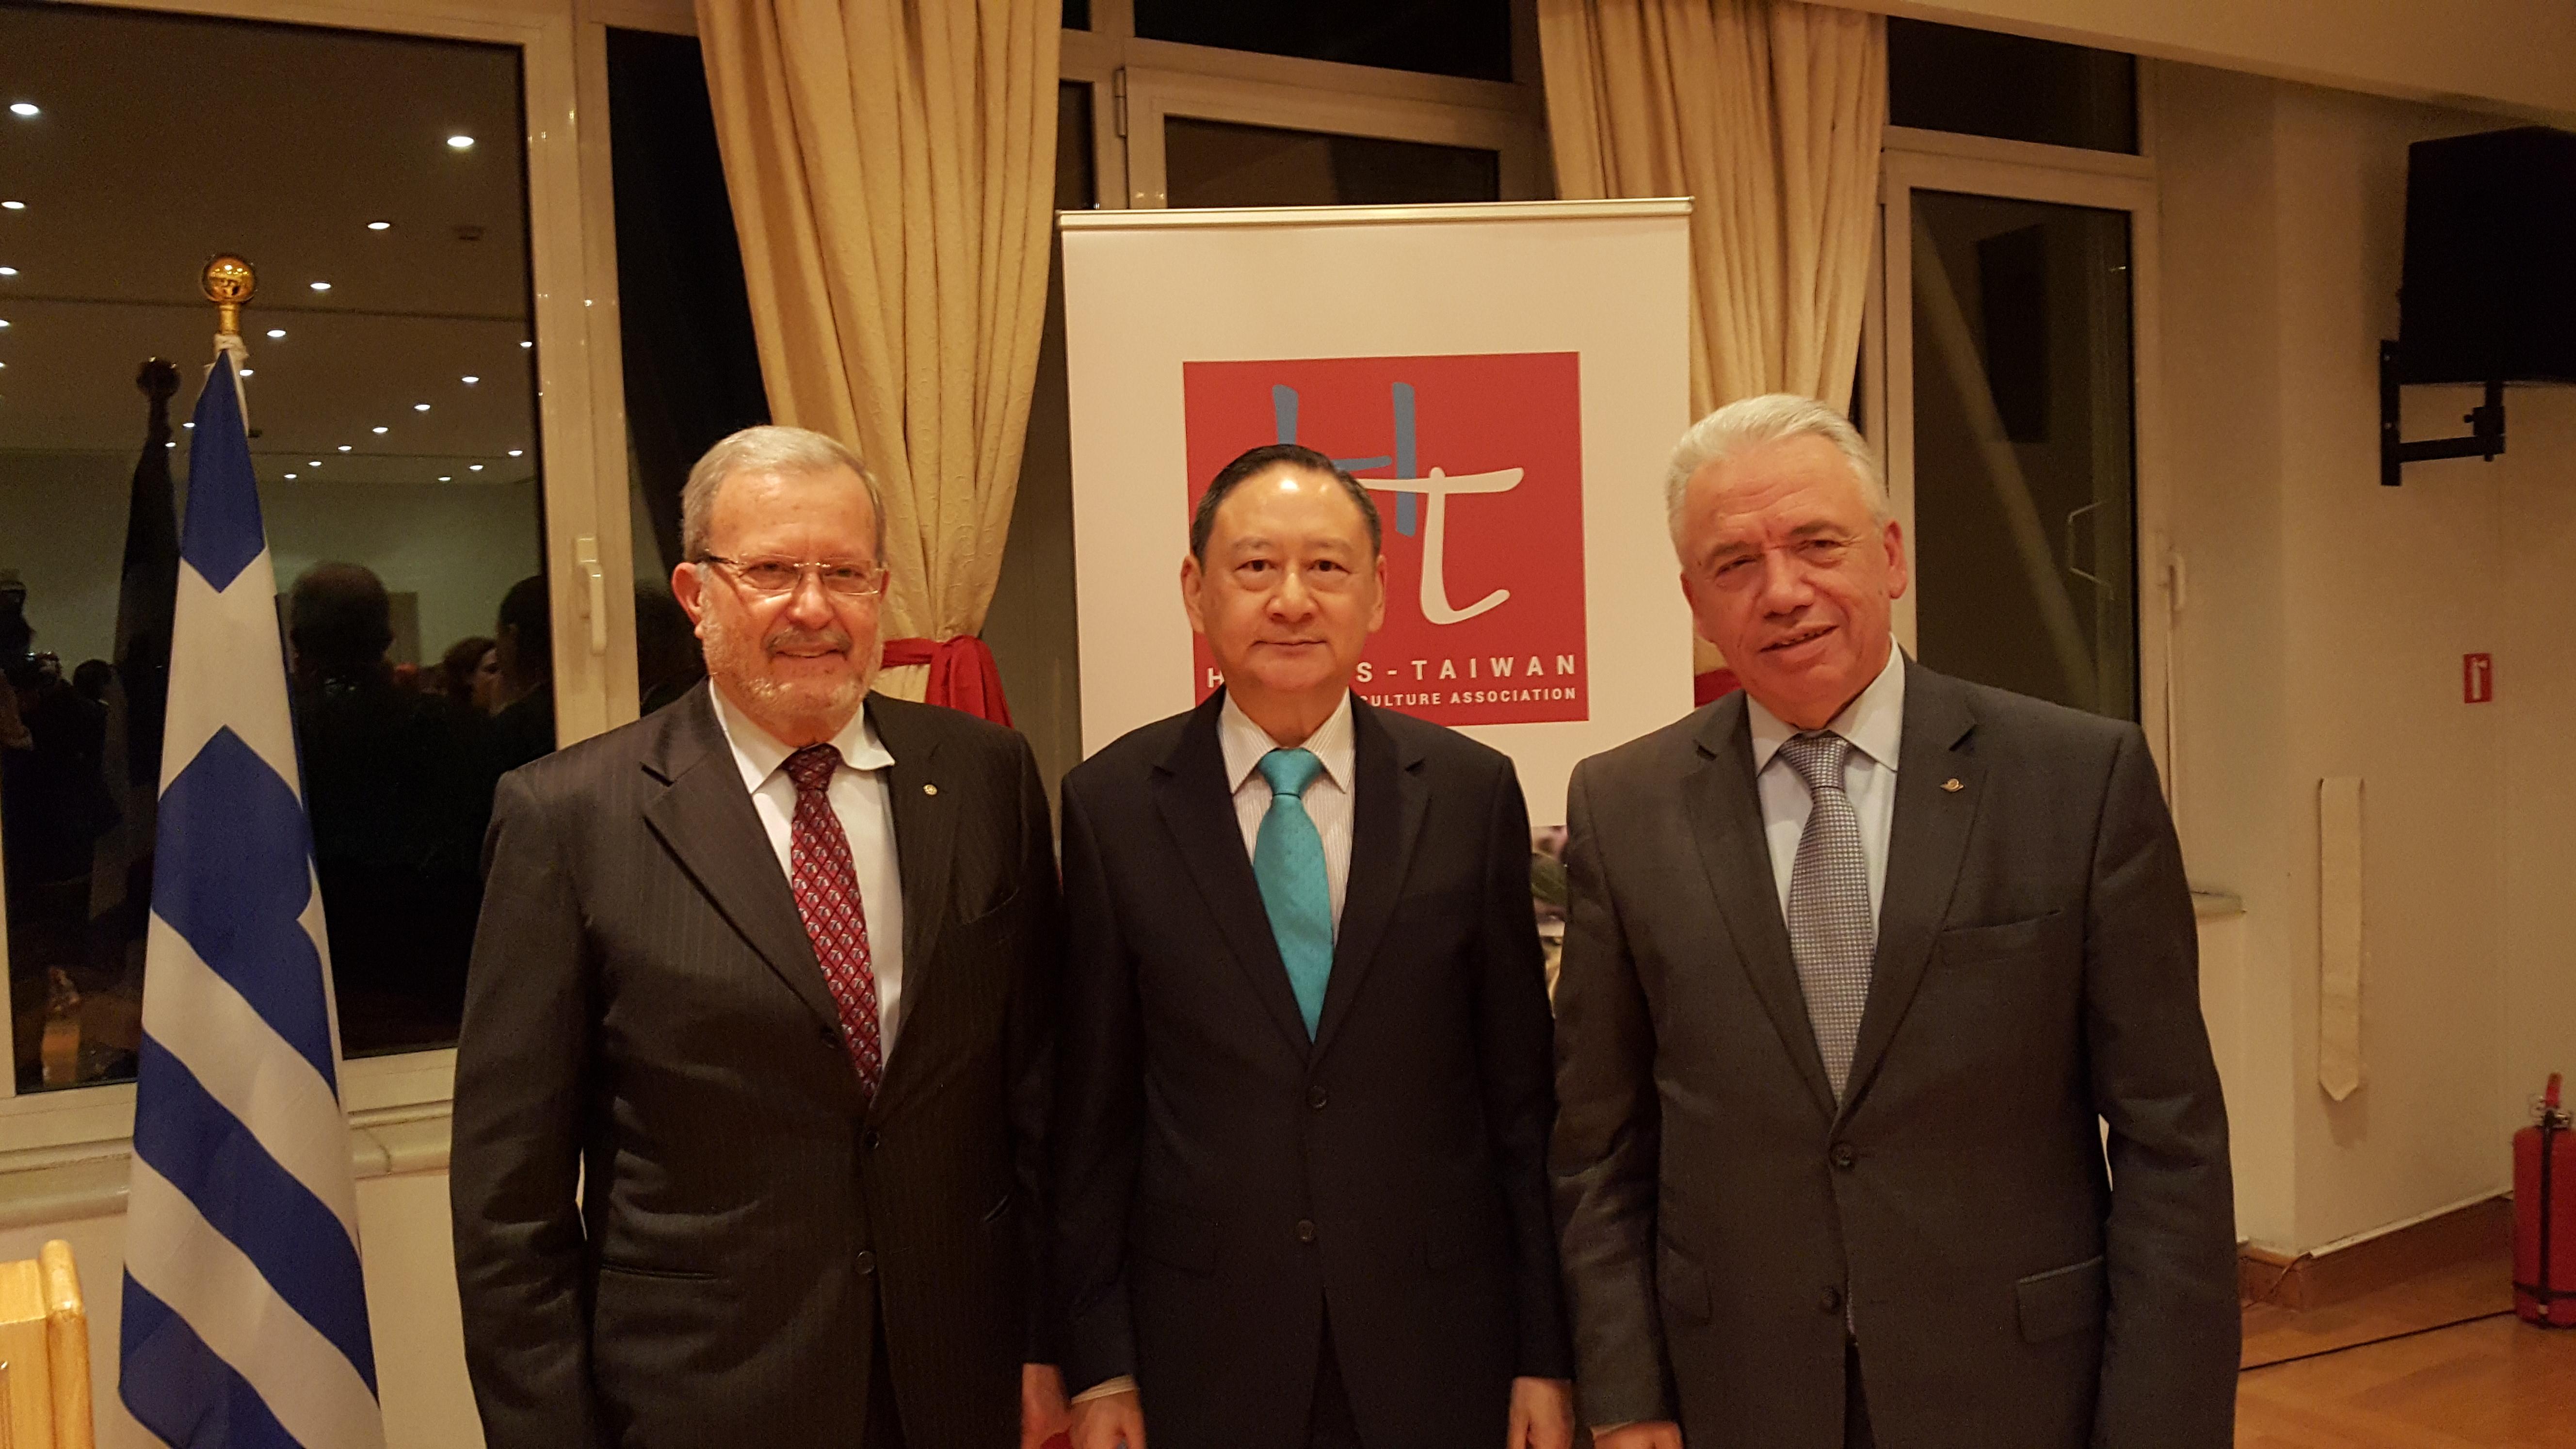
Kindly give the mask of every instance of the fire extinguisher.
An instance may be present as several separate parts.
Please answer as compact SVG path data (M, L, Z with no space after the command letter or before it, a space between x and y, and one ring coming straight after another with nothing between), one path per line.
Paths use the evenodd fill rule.
M2576 1327L2576 1153L2566 1141L2576 1116L2561 1107L2561 1074L2552 1073L2535 1112L2535 1123L2515 1134L2515 1248L2514 1281L2516 1313L2526 1321L2549 1327Z

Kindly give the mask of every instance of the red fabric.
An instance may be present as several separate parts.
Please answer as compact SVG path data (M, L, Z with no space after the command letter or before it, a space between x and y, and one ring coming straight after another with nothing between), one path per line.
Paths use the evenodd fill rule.
M797 792L791 832L791 886L799 912L844 1025L847 1049L867 1097L873 1100L882 1076L882 1057L878 998L863 906L848 840L828 801L828 784L842 760L835 746L818 743L795 751L784 764Z
M1694 675L1694 706L1704 706L1740 688L1740 682L1731 670L1721 668Z
M924 702L952 708L1007 726L1011 724L997 665L991 652L977 636L959 635L940 642L918 637L888 640L882 646L882 664L889 668L923 665L930 666Z

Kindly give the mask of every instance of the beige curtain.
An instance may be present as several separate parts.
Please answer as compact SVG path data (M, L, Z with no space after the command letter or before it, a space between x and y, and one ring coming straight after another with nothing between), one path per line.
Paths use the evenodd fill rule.
M947 641L979 632L998 577L1016 485L1047 299L1061 18L1057 0L697 0L699 28L769 402L775 421L825 431L858 449L886 494L890 585L884 636ZM920 698L925 668L888 668L879 688Z
M1546 98L1560 195L1569 198L1692 196L1693 416L1744 397L1785 390L1849 407L1869 267L1886 99L1884 27L1876 15L1789 0L1538 0Z

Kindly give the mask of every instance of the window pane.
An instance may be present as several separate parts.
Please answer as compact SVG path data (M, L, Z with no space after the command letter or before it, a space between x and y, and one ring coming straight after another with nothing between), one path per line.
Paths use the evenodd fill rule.
M1094 129L1094 86L1087 82L1061 82L1059 86L1059 112L1057 125L1055 203L1057 210L1093 209L1099 205Z
M1062 28L1088 31L1091 27L1089 0L1062 0Z
M1924 663L1963 677L2118 718L2137 717L2132 379L2128 217L2124 212L1916 191L1912 243L1915 545L1919 568L1918 645Z
M739 251L698 44L692 37L610 28L607 39L623 371L629 441L640 707L646 714L681 699L704 675L703 659L689 621L669 592L669 579L681 556L681 494L689 469L705 450L735 430L770 421Z
M1262 127L1175 117L1165 121L1167 201L1171 207L1206 207L1403 204L1500 200L1498 154L1490 150Z
M210 254L235 249L259 268L260 294L245 312L252 449L293 661L291 694L346 1050L355 1055L452 1041L479 891L478 850L497 772L553 748L518 56L512 48L59 6L0 6L0 90L40 108L34 117L0 116L7 209L0 216L0 409L0 662L10 681L0 729L0 812L16 1069L21 1089L130 1076L137 1035L177 507L185 498L186 430L214 326L196 279ZM136 366L152 356L177 363L173 448L155 447Z
M2133 153L2137 151L2136 58L2120 53L1894 17L1887 21L1891 124L2088 149Z
M1510 0L1317 0L1296 4L1211 3L1207 0L1135 0L1135 24L1140 37L1272 54L1499 81L1512 80Z

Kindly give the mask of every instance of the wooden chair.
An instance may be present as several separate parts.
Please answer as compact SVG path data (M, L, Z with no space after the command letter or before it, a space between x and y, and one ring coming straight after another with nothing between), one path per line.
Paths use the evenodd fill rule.
M94 1449L88 1321L72 1250L67 1241L46 1241L37 1259L0 1262L0 1449Z

